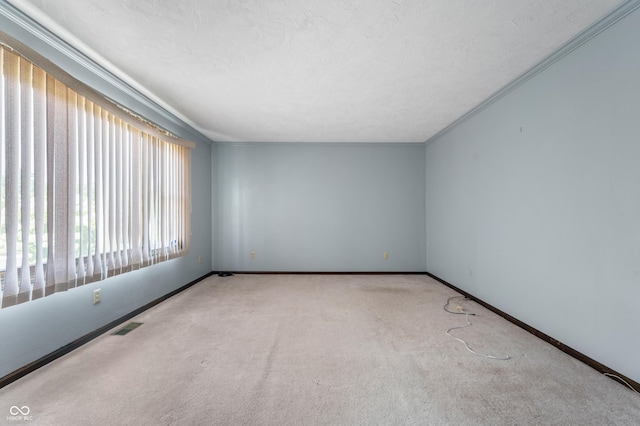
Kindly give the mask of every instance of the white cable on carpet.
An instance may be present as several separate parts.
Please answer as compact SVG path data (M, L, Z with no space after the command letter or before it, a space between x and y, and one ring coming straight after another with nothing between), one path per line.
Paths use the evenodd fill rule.
M616 375L609 373L603 373L603 375L617 379L621 381L634 392L640 394L640 392L633 387L626 381L622 378Z
M474 313L467 313L463 310L462 306L458 303L457 308L456 306L457 311L452 311L447 309L448 305L450 304L451 300L455 299L466 300L470 300L464 296L454 296L449 298L443 308L446 312L453 314L465 314L473 316L477 315Z
M450 331L457 329L460 329L471 326L473 324L468 320L469 315L476 316L476 313L470 313L466 312L460 304L461 300L470 300L464 296L453 296L447 300L447 302L444 307L444 310L449 313L456 314L465 314L466 324L462 326L457 327L453 327L447 330L445 334L464 344L468 351L474 354L485 358L497 360L509 360L510 356L508 355L504 357L482 354L475 351L470 347L466 341L450 334ZM451 311L447 309L448 306L453 299L459 299L457 307L456 306L457 311Z

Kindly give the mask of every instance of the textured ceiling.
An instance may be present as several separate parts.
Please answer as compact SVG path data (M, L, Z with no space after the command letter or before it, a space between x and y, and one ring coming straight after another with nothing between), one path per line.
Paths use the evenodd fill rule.
M555 0L535 1L511 0L319 0L11 0L13 4L216 141L424 142L564 44L578 33L623 2L618 0Z

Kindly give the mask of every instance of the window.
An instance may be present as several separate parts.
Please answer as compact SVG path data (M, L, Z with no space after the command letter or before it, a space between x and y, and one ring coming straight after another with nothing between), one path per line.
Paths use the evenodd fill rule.
M3 308L186 254L189 250L190 188L190 142L180 140L117 106L24 47L19 52L3 44L0 48L0 233L0 293Z

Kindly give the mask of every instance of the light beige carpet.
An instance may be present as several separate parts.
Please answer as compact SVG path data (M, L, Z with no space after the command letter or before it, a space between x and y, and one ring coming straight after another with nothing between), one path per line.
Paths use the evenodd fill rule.
M474 326L451 332L467 341L473 349L487 354L512 356L507 362L485 359L468 352L462 344L445 335L445 330L464 323L464 316L445 313L442 307L455 292L423 275L360 276L356 275L239 275L227 278L211 277L131 320L145 323L125 336L103 335L90 343L0 390L0 422L19 424L8 418L10 406L29 406L30 425L108 425L129 424L152 425L478 425L554 424L561 425L640 424L640 396L474 303L465 301L462 306L479 316L470 318Z

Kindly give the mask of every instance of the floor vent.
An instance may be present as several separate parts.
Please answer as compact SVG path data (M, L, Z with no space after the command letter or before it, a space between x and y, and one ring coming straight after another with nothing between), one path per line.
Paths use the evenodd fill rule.
M121 329L111 334L114 335L125 335L132 331L144 323L134 322L132 322L127 325Z

